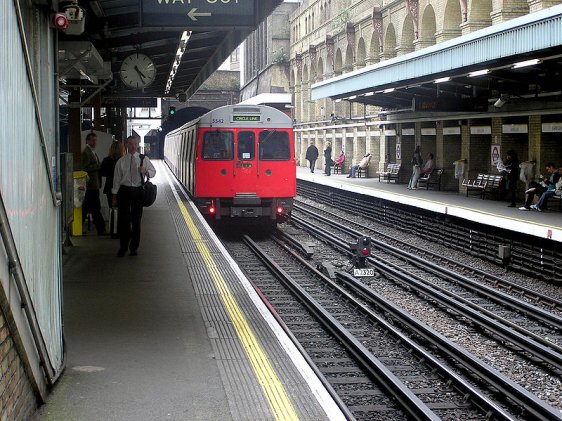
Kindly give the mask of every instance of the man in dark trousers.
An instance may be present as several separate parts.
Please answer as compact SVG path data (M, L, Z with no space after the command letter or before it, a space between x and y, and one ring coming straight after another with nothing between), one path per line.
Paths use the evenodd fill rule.
M141 164L141 159L137 151L138 147L138 139L134 136L127 137L127 154L119 159L116 164L114 174L114 178L112 191L113 195L113 206L118 208L118 233L120 240L120 246L117 255L123 258L128 248L131 256L136 256L140 242L142 209L142 177L146 176L150 178L155 176L156 171L148 157L144 157L142 167Z
M314 141L310 140L310 145L307 149L306 154L306 160L308 160L310 164L310 169L311 173L314 173L315 165L317 159L319 154L317 147L314 145Z
M89 180L87 182L85 198L82 206L84 218L88 213L92 215L94 225L95 225L98 235L103 235L105 232L105 222L101 212L101 206L99 194L100 184L100 176L99 172L100 166L100 161L95 151L97 143L97 137L95 133L89 133L86 137L86 145L82 152L81 158L82 164L82 169L88 173Z

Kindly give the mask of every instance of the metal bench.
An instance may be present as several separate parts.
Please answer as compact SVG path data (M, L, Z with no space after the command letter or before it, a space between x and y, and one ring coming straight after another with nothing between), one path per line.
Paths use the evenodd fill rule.
M423 174L418 180L418 188L421 188L425 186L426 190L428 190L430 186L436 186L440 192L441 178L444 169L434 169L431 173L427 174Z
M490 174L479 173L476 179L463 179L462 186L466 187L466 195L468 198L469 192L476 191L479 193L481 198L484 199L486 194L496 193L496 194L500 195L500 187L503 177L502 175L498 175Z
M398 184L398 179L399 173L401 166L401 164L392 163L388 163L386 171L379 173L379 182L384 181L386 180L389 184L391 180L394 180L396 184L397 182Z
M357 168L356 175L357 178L362 178L360 177L366 178L367 176L367 171L369 164L368 162L367 164L364 168L360 167Z

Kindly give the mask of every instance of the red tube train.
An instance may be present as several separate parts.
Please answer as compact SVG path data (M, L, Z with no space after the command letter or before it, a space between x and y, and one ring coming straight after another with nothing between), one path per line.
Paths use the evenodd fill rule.
M230 105L217 108L167 134L165 139L164 156L166 163L181 183L186 187L202 214L214 220L241 218L251 218L272 226L290 214L296 190L296 166L292 122L289 116L276 109L266 106Z

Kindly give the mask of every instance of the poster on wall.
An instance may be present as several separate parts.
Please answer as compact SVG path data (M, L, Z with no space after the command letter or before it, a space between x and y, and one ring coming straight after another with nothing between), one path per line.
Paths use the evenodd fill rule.
M493 145L491 145L491 161L492 167L497 167L498 162L500 161L501 153L501 146L497 144Z
M402 144L398 143L396 145L396 160L401 160L401 145Z

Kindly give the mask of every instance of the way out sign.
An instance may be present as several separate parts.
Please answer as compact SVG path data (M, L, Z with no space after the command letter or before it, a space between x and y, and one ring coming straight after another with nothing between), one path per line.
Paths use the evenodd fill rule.
M141 11L143 27L202 28L223 28L256 27L256 20L257 0L142 0L142 7Z

